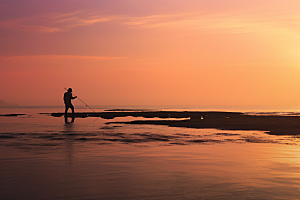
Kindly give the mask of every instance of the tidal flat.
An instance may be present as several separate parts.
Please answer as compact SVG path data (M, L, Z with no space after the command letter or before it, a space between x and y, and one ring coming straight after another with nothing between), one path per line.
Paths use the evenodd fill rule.
M110 122L113 123L141 124L162 125L167 125L173 127L200 128L212 128L224 130L258 130L268 132L268 134L277 135L300 135L300 116L293 116L294 112L284 116L280 115L264 114L259 114L252 115L239 112L190 112L186 111L182 112L170 111L142 111L138 112L134 111L129 112L123 111L125 112L114 111L116 112L81 113L69 114L68 117L100 117L106 119L113 119L119 117L128 117L159 118L158 120L138 120L123 122ZM63 116L63 113L51 113L52 116L59 117ZM169 119L174 118L177 120L160 120L161 119Z
M288 135L284 134L272 135L272 131L282 129L264 129L272 126L269 117L291 119L296 121L297 116L281 116L246 115L238 112L185 112L137 110L99 111L95 113L81 112L74 115L70 114L65 118L55 109L4 110L0 119L0 188L0 194L3 199L79 199L234 199L297 199L300 195L299 189L300 179L299 173L300 165L300 138L294 134ZM237 127L238 121L242 122L251 116L255 124L265 118L271 124L259 129L258 126L247 128ZM23 113L26 115L6 115L14 113Z

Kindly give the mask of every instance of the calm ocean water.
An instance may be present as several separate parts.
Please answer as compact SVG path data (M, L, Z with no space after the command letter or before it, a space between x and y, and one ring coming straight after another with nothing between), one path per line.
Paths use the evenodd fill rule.
M300 159L299 136L272 136L260 131L228 131L212 129L193 129L151 125L107 124L105 122L134 120L139 118L127 117L108 120L97 118L76 118L72 123L70 118L67 123L61 118L39 113L63 112L63 107L7 107L0 109L0 114L26 114L14 117L8 117L0 116L0 193L1 199L146 199L300 199ZM170 106L142 107L108 107L94 106L95 111L103 111L108 108L167 110L231 111L240 111L250 113L292 114L299 115L300 107L244 107L240 106L198 107L187 106L175 107ZM89 112L89 110L77 107L77 112ZM193 142L200 139L206 142Z

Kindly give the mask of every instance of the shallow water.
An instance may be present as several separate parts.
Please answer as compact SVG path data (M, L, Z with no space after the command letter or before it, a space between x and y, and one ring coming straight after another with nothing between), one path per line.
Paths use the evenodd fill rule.
M61 112L54 109L21 109L17 110L0 110L2 114L11 113L24 113L28 115L13 117L0 117L0 188L1 199L299 199L300 193L300 157L299 138L295 136L272 136L260 131L229 131L210 129L193 129L151 125L105 124L107 122L132 120L137 118L118 118L111 120L107 120L99 118L76 118L74 123L65 123L64 119L36 113Z

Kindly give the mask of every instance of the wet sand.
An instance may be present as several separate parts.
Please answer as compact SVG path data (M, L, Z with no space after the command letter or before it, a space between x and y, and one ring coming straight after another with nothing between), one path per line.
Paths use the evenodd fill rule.
M125 117L130 116L134 117L155 118L161 118L166 120L137 120L126 122L110 122L108 123L123 124L140 124L163 125L174 127L199 128L200 129L207 128L211 128L223 130L258 130L267 132L268 134L277 135L300 135L300 116L276 116L254 115L245 115L244 113L236 112L187 112L165 111L145 112L98 112L94 113L90 112L82 113L68 114L68 117L100 117L106 119L112 119L118 117ZM51 116L60 117L64 115L64 113L51 113ZM168 118L178 118L179 120L168 120ZM181 119L179 118L190 118L188 119Z

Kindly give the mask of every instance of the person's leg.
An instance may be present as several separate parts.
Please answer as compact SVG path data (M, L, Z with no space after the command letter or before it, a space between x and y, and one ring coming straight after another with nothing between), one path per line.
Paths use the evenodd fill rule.
M66 114L69 108L69 107L66 103L65 105L65 114Z
M72 111L73 114L74 112L74 107L71 103L70 107Z

